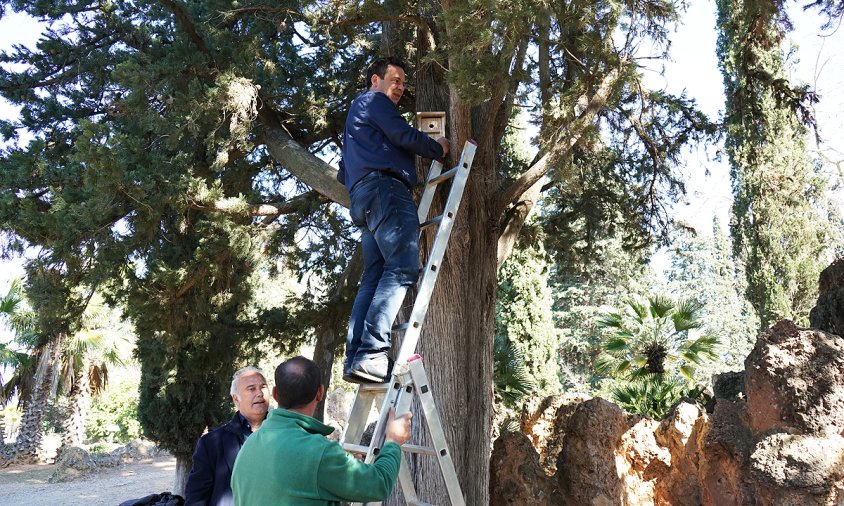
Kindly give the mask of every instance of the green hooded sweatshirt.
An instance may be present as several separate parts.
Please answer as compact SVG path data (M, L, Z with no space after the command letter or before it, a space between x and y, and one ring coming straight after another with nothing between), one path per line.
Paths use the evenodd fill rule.
M392 491L399 471L401 455L400 447L392 442L385 444L373 464L365 464L343 450L339 444L325 438L335 429L311 417L284 409L274 409L258 430L247 439L236 458L231 481L236 506L339 505L341 501L354 502L383 501Z

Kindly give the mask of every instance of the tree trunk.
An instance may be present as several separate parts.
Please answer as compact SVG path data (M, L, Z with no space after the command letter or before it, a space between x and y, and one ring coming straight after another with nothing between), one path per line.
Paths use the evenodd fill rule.
M39 454L42 437L42 422L47 401L50 396L53 371L57 364L61 351L62 335L56 335L43 347L35 377L35 383L32 389L29 400L26 402L19 432L14 449L14 461L20 463L37 463L40 459Z
M90 387L90 380L87 368L87 360L86 366L76 374L73 385L71 389L69 403L70 413L63 423L62 448L74 446L78 447L82 445L85 438L85 423L91 402Z
M174 478L173 493L184 497L185 485L192 465L191 456L176 455L176 465Z
M425 328L419 348L424 360L450 449L453 456L467 504L489 504L488 487L492 402L492 344L497 278L496 243L498 233L489 226L496 219L488 215L485 196L491 193L484 183L485 158L491 158L488 154L478 153L458 214L425 324ZM420 482L419 490L429 503L448 504L443 483L437 482L435 494L428 497L429 477L441 475L435 459L425 459L416 474ZM420 415L415 426L422 427Z
M5 423L6 415L4 411L0 413L0 468L7 458L7 453L5 439L6 424Z

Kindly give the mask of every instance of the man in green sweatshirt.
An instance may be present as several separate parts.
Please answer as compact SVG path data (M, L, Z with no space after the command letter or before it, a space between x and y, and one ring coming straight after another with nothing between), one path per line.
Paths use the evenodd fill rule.
M248 438L239 453L234 467L231 482L236 506L339 505L341 501L354 502L382 501L390 495L399 471L401 455L400 446L410 439L410 412L397 419L391 410L386 432L386 441L373 464L365 464L343 450L340 445L325 438L334 429L313 418L316 406L324 398L325 390L320 381L321 375L318 366L309 359L299 356L285 361L276 369L273 396L281 407L271 412L258 431Z

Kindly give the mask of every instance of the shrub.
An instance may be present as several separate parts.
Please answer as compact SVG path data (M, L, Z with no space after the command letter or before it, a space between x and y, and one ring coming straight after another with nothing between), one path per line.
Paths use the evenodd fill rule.
M87 421L86 432L89 441L102 441L110 443L126 443L139 437L141 432L137 409L138 405L138 378L126 378L116 383L110 384L103 393L96 398L93 404Z

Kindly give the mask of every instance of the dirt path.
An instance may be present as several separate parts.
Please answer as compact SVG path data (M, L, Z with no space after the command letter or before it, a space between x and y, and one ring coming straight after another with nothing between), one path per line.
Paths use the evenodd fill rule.
M55 470L55 465L36 465L14 466L0 469L0 506L89 506L94 505L115 506L126 500L140 498L150 494L172 490L176 462L174 457L160 457L139 462L101 470L70 482L49 484L48 480Z

